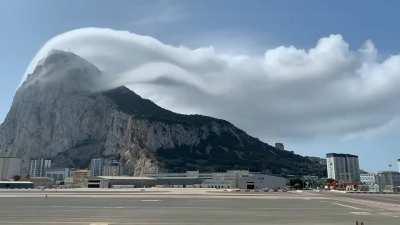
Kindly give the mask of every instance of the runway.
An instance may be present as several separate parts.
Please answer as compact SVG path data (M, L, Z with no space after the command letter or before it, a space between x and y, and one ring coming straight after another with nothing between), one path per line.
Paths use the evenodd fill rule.
M126 192L78 192L0 192L0 224L37 225L41 224L52 225L119 225L198 225L202 224L217 225L239 224L244 225L259 225L263 224L280 225L353 225L356 220L363 221L365 225L400 225L400 212L390 208L379 208L364 202L356 203L342 195L331 195L307 193L266 193L258 194L250 193L246 194L240 193L202 192L194 193L190 191L176 192L152 192L148 193Z

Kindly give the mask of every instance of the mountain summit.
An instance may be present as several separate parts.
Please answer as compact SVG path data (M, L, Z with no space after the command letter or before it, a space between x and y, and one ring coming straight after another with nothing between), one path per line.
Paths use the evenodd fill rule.
M23 173L28 174L29 159L34 158L51 158L56 167L65 167L84 168L88 166L90 159L99 157L119 159L130 175L140 175L151 172L164 171L178 172L186 170L217 171L232 169L247 169L285 175L294 174L310 174L321 175L325 172L323 166L306 158L287 151L279 150L247 134L227 121L199 115L183 115L161 108L149 100L144 99L126 87L120 87L104 91L104 77L101 71L84 59L72 53L60 51L52 51L37 67L17 91L11 109L0 129L0 154L17 156L23 159Z

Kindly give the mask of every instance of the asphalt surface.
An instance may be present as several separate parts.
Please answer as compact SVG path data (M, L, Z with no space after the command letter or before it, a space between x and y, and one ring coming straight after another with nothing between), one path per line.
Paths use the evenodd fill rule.
M233 224L250 225L259 225L263 224L280 225L353 225L356 220L363 221L365 225L400 225L400 212L395 209L382 207L376 208L373 204L359 203L352 202L352 197L330 194L294 193L270 193L259 195L230 194L226 193L200 194L137 193L105 193L101 192L81 193L2 193L0 195L0 225L6 224L29 225L109 225L113 224L148 225L229 225ZM367 203L373 201L369 198Z
M344 195L340 193L325 193L323 194L327 196L338 197L342 197L344 196L349 198L356 199L370 200L375 201L388 203L399 204L400 206L400 194L387 194L359 193L347 193Z

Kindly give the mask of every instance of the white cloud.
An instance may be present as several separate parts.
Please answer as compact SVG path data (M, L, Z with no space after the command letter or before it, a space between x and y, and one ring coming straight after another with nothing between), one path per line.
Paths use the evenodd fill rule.
M395 103L400 96L400 91L397 87L400 83L400 55L392 55L378 62L378 51L369 39L359 50L352 50L339 34L321 38L312 49L300 49L293 46L283 46L266 50L264 56L237 55L216 53L213 47L194 49L167 45L151 37L138 35L124 31L94 28L85 28L64 33L47 42L33 60L27 72L32 71L39 59L43 58L50 49L58 49L71 51L92 62L106 74L112 86L127 85L142 96L147 97L166 108L183 113L199 113L226 119L249 132L265 139L272 138L302 137L322 135L338 135L342 137L371 131L387 125L391 121L398 118L399 106Z
M173 23L178 22L182 20L186 17L186 12L182 6L173 2L169 1L158 1L150 5L152 7L144 7L140 10L146 14L139 17L134 18L131 24L136 28L145 29L145 30L154 29L162 25L167 25Z

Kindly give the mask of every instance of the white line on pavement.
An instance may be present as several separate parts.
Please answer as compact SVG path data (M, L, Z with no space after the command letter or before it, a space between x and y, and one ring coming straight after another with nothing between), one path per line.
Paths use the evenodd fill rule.
M350 212L350 214L359 215L371 215L371 213L367 212Z
M349 205L342 204L337 202L334 202L333 204L348 208L359 210L361 210L361 208L356 207Z

